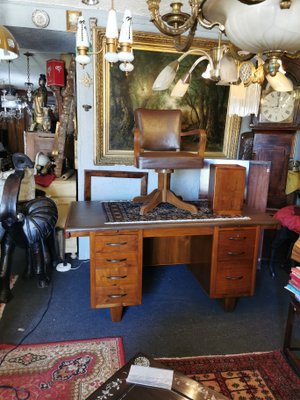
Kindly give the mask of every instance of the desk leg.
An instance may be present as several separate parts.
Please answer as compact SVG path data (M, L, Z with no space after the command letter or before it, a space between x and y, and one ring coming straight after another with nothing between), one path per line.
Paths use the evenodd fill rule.
M231 311L233 311L235 309L237 298L235 297L225 297L227 298L222 298L221 300L224 310L228 312Z
M122 318L123 306L117 306L119 307L114 307L110 308L110 313L112 322L119 322L121 319Z

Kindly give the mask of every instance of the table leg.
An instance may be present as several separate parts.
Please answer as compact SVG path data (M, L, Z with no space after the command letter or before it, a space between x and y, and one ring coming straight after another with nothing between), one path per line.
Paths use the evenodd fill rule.
M110 308L110 313L112 322L119 322L121 319L122 318L123 306L117 306L119 307L114 307Z
M222 298L221 300L224 310L228 312L231 311L233 311L235 309L237 298L235 297L225 297L227 298Z

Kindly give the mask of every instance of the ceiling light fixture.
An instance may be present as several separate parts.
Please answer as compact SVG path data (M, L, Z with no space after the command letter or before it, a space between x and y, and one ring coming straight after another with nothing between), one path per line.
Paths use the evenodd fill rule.
M0 60L11 60L15 59L20 56L19 55L19 47L17 42L11 33L10 33L8 29L3 26L0 26Z
M122 25L119 33L117 23L117 14L114 8L114 2L112 1L107 20L105 39L105 47L99 51L105 51L104 59L110 63L120 62L119 68L126 73L130 72L135 68L132 64L134 57L132 47L133 40L132 19L130 10L125 10ZM90 43L84 18L81 16L78 20L76 39L76 44L77 52L76 61L82 65L83 67L90 62L90 55L98 54L89 51Z
M297 17L300 13L300 0L229 0L225 1L219 0L190 0L190 14L181 10L182 2L171 2L171 12L161 16L159 12L160 0L147 0L151 20L162 33L172 37L177 50L186 54L197 54L197 49L189 52L198 24L203 28L211 29L217 26L220 32L225 33L230 42L216 47L217 55L213 56L214 49L208 52L214 63L208 59L208 69L205 74L209 74L209 69L214 70L213 66L218 65L220 73L218 79L228 84L232 78L221 74L225 64L224 58L233 59L238 66L239 78L243 71L242 62L247 60L251 63L247 66L250 74L246 83L242 81L243 85L246 89L242 92L257 96L248 110L257 110L260 99L261 86L266 78L274 90L283 91L293 90L291 82L280 70L281 60L283 55L290 57L300 57L299 45L300 41L300 25ZM164 90L158 88L156 81L153 90ZM186 77L183 82L187 83L190 78ZM203 61L203 55L200 51L201 61ZM256 58L255 64L250 60ZM248 100L244 100L248 104Z
M92 6L93 5L97 5L99 2L99 0L82 0L82 3L86 5Z

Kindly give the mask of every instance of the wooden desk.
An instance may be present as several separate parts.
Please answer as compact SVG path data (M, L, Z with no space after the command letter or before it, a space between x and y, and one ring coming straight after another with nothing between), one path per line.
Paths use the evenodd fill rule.
M90 275L91 307L96 308L110 308L112 321L117 321L121 320L123 307L142 303L142 265L158 265L187 264L210 298L221 299L226 311L230 311L234 309L238 297L253 295L255 290L256 267L262 229L276 229L277 221L269 214L247 210L243 213L252 219L202 222L181 222L145 223L105 224L106 218L100 201L81 201L71 203L69 212L65 226L65 237L75 237L88 236L90 240Z

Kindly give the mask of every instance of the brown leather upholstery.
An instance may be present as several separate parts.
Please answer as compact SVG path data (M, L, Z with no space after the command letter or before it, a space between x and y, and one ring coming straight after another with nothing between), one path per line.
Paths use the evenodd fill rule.
M192 131L181 133L181 119L182 115L181 110L163 110L139 108L135 112L135 119L136 127L134 131L134 152L135 166L142 169L154 169L159 173L159 184L159 188L148 196L135 198L134 201L147 201L152 204L141 207L141 215L153 208L161 202L170 202L178 207L188 209L192 212L196 212L195 208L188 206L180 200L176 201L174 193L167 195L169 188L169 175L175 169L199 169L203 167L204 156L206 141L206 134L204 130L198 129ZM199 144L196 152L181 151L181 137L191 135L195 135L199 136ZM157 191L164 192L164 194L159 195ZM155 194L156 202L152 201ZM160 176L165 173L165 177Z

